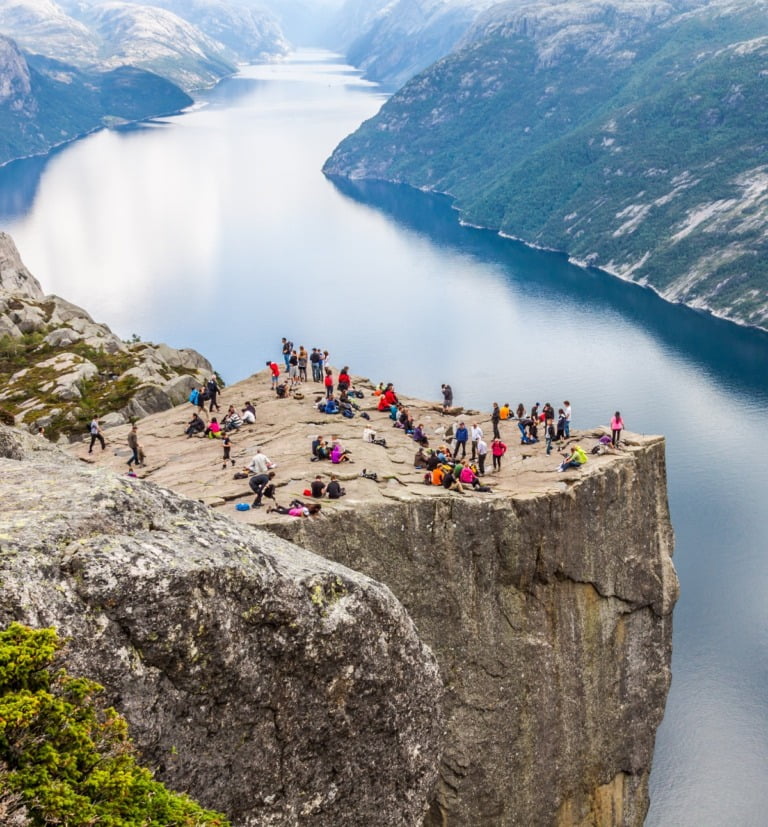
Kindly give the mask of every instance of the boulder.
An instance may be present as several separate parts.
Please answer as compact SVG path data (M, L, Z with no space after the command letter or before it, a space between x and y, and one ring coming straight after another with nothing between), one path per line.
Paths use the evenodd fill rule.
M43 299L43 292L38 281L27 269L24 265L15 244L9 235L0 231L0 290L10 293L22 295L32 299Z
M0 427L0 621L55 627L70 640L65 654L67 669L103 683L107 698L126 717L144 762L156 769L159 779L229 816L237 827L264 825L311 825L315 827L358 827L365 824L419 825L436 778L442 742L442 684L434 657L420 640L411 619L386 586L266 533L238 525L203 506L141 480L128 479L69 460L37 438Z
M60 347L65 348L82 339L82 335L73 329L64 327L52 331L44 338L44 342L53 347Z
M37 305L24 303L10 310L9 315L11 322L23 333L30 333L44 329L47 323L46 317L44 311Z
M155 351L160 358L172 367L180 368L192 372L201 372L208 376L213 373L213 368L210 362L203 356L195 350L189 348L179 349L175 349L163 343L154 346Z

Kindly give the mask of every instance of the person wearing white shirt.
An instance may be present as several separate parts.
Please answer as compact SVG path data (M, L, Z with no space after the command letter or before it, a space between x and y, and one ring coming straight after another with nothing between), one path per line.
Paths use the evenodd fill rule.
M250 463L246 468L246 470L254 474L265 474L274 466L265 454L263 454L258 448L256 453L253 457Z
M474 423L471 428L471 435L472 449L471 460L475 460L477 455L477 449L478 443L483 437L483 431L478 423Z

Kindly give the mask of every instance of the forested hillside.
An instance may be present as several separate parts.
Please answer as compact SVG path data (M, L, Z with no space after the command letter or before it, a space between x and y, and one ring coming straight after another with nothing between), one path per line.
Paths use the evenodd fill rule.
M486 13L460 49L412 80L372 119L340 145L324 167L327 174L392 180L452 194L465 219L543 246L564 250L575 258L655 288L668 299L707 309L739 322L768 327L768 168L765 161L768 126L768 7L762 3L710 4L687 10L666 3L563 3L546 6L513 5Z

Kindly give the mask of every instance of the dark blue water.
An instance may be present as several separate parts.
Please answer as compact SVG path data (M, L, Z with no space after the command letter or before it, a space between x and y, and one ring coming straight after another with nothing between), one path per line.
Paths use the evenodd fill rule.
M487 408L494 402L572 401L577 427L605 423L618 408L632 431L666 434L670 495L682 592L675 614L673 685L653 764L651 825L761 825L767 823L768 707L768 547L763 512L768 476L763 434L768 398L768 337L661 301L652 292L568 264L564 257L526 249L491 233L460 226L449 202L400 187L327 181L319 170L337 142L378 109L384 97L350 70L322 53L303 53L284 65L252 68L213 91L206 107L137 129L97 134L49 156L0 169L0 223L14 236L26 262L45 287L83 306L125 338L134 335L200 349L230 382L247 376L277 354L280 337L330 349L333 362L378 380L390 380L407 393L438 399L441 382L450 381L458 403Z

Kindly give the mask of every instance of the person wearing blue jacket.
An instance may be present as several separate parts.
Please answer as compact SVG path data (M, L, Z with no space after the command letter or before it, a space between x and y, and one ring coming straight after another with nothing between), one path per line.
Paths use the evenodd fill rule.
M459 459L459 449L462 453L461 458L466 457L466 446L469 439L469 432L464 422L460 422L456 430L454 438L455 444L454 458Z

